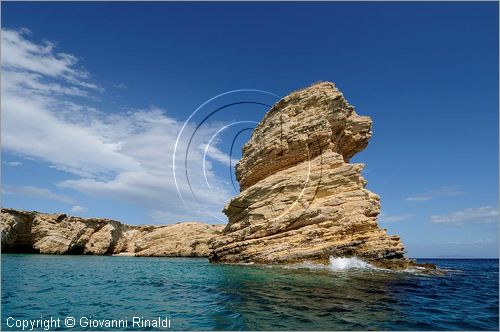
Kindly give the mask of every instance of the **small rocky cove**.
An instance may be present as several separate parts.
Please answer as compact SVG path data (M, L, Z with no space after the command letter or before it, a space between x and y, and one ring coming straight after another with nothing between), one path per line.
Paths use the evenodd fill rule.
M127 255L134 256L208 257L211 262L236 263L281 264L309 262L327 264L331 257L357 257L377 267L393 269L404 269L418 264L404 256L405 249L398 235L390 235L378 226L377 219L380 209L380 197L365 188L367 181L360 175L365 165L348 161L367 146L372 134L370 116L359 116L332 82L322 82L292 93L279 101L270 109L254 131L250 140L243 146L243 157L236 166L236 175L242 191L225 206L224 211L228 218L228 225L212 225L196 222L187 222L161 226L130 226L111 219L91 218L87 219L59 214L32 212L3 208L1 219L2 251L53 254Z

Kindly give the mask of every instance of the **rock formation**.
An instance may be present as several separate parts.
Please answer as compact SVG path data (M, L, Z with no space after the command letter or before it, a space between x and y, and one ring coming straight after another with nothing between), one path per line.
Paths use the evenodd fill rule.
M83 254L106 255L115 254L135 256L151 256L206 257L209 253L208 241L222 231L223 225L210 225L197 222L188 222L162 226L131 226L109 219L91 218L87 219L69 216L65 214L49 214L8 209L3 208L1 218L1 247L3 252L27 252L49 254Z
M221 235L213 239L210 260L215 262L295 263L307 261L327 263L330 257L345 257L356 256L375 265L392 268L403 268L414 263L404 257L405 250L398 236L390 236L377 225L377 217L380 211L380 197L365 188L366 181L361 175L364 165L348 163L350 159L367 146L372 133L370 117L358 115L333 83L322 82L305 89L291 93L273 106L255 129L249 142L244 145L242 158L236 166L236 175L242 191L226 205L223 211L230 221Z

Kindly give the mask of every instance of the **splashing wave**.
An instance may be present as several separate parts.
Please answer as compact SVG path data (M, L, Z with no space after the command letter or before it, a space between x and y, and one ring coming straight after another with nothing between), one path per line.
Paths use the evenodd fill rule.
M334 271L341 271L353 269L375 269L375 267L368 263L358 258L354 257L334 257L330 256L329 260L330 262L328 268Z
M284 268L291 269L299 269L322 270L338 271L357 270L383 270L377 268L370 264L356 257L337 257L329 256L329 264L324 264L314 263L306 261L302 263L296 264L292 264L283 266Z

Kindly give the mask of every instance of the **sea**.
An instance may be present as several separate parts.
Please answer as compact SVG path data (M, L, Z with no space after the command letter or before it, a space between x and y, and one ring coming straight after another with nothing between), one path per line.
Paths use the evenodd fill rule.
M443 274L426 274L419 270L396 272L377 269L355 258L332 259L328 266L310 264L275 266L212 264L202 258L154 258L99 256L67 256L19 254L1 254L1 327L2 331L35 330L211 330L499 330L499 267L497 259L420 259L416 261L434 263L442 270Z

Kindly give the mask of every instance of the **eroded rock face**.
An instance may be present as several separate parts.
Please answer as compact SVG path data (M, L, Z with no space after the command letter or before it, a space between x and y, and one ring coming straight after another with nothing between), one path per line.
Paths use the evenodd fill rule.
M364 165L349 163L350 158L367 147L371 134L372 120L366 116L359 116L332 82L323 82L288 95L273 106L255 129L249 142L244 145L242 158L236 167L237 178L240 182L241 192L226 205L223 211L230 220L222 234L213 240L210 261L218 262L293 263L307 261L327 263L330 256L337 257L359 257L376 265L394 268L403 268L412 263L404 257L404 248L398 236L389 236L384 229L378 228L377 217L380 211L380 198L365 188L366 181L361 175Z
M48 254L87 254L102 255L117 254L137 256L207 257L209 253L208 241L221 232L223 225L212 225L196 222L190 222L161 226L131 226L109 219L91 218L87 219L68 216L64 214L49 214L8 209L3 208L1 218L1 236L2 252L28 252Z

